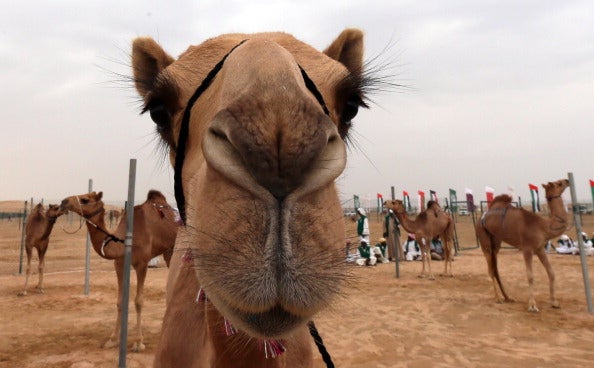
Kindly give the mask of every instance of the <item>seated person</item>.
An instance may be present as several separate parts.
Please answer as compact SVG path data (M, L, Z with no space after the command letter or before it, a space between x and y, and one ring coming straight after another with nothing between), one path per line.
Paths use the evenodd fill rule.
M566 234L562 234L564 235L561 235L557 242L557 246L556 249L557 253L562 254L576 254L573 252L577 251L577 247L575 247L574 243Z
M421 259L421 254L420 250L419 245L415 238L415 235L409 233L406 240L403 244L403 248L406 260L409 261L417 260Z
M377 260L383 263L389 263L386 252L387 252L387 240L383 237L378 240L378 242L375 246L371 248L371 253L376 256Z
M589 256L593 256L594 255L594 251L593 242L589 239L588 238L586 233L585 232L581 232L582 240L583 241L584 251L585 255ZM579 246L578 249L578 253L576 254L579 254Z
M364 241L363 240L358 248L360 254L360 258L356 260L356 263L361 266L372 266L376 265L377 261L377 258L371 253L371 249L367 242Z
M433 260L443 260L444 258L444 251L442 243L440 239L439 238L435 238L431 240L430 248L431 258Z

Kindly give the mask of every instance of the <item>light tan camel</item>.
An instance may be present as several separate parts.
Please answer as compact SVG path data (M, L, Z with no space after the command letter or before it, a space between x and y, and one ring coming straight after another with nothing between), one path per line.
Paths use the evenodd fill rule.
M532 267L532 258L535 253L546 270L549 280L551 307L560 308L555 295L555 279L554 272L545 253L545 246L547 241L562 234L567 229L567 212L564 206L561 196L563 192L569 185L569 181L565 179L541 185L544 189L550 213L548 218L511 205L511 197L507 195L500 195L495 197L489 210L485 212L476 226L476 233L487 262L489 275L491 277L496 298L499 301L511 301L504 289L499 274L497 264L497 255L503 241L521 250L524 257L529 287L529 293L528 312L539 312L534 296L534 281ZM503 296L503 300L500 299L497 284Z
M145 202L134 207L133 241L131 264L135 269L137 278L137 287L135 299L135 305L137 317L137 337L132 349L137 352L145 349L142 332L141 319L143 303L143 289L149 261L153 258L162 254L169 266L178 227L176 220L176 214L161 193L155 190L150 190ZM103 258L113 260L118 282L117 311L117 317L114 331L103 347L108 348L118 345L120 335L119 331L121 318L121 303L125 247L123 242L125 238L127 222L125 214L112 235L106 229L104 204L102 200L102 192L92 192L85 194L68 197L63 200L60 208L64 211L71 210L85 218L93 248Z
M31 261L33 248L37 249L38 259L38 283L36 289L38 293L43 293L43 277L45 262L45 256L49 243L49 238L57 218L63 214L58 205L50 204L47 211L44 210L43 206L40 202L33 209L27 218L27 223L25 229L25 247L27 258L26 275L24 289L17 295L22 296L27 295L27 291L28 283L31 272Z
M345 139L359 106L364 106L364 92L371 81L363 71L363 36L360 30L346 29L323 53L285 33L233 34L220 36L191 47L175 61L151 38L138 38L133 42L132 61L136 86L163 140L168 146L175 173L176 200L187 225L180 229L175 249L187 249L186 263L174 256L168 280L167 303L160 342L156 352L155 367L313 367L313 343L308 331L308 322L340 295L347 271L344 255L345 228L335 180L344 169L346 158Z
M410 219L407 214L402 200L389 200L384 203L385 207L392 210L397 217L404 229L408 232L414 234L421 250L423 267L419 277L425 277L426 267L429 279L433 280L434 276L431 270L431 240L437 238L441 239L444 251L444 271L443 275L453 277L452 267L453 255L453 227L452 220L449 214L442 210L438 203L432 200L427 203L427 209L418 214L414 220Z

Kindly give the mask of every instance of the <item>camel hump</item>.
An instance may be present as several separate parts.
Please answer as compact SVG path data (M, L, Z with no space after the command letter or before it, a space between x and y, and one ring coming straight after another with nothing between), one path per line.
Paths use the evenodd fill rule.
M428 209L430 208L434 208L432 207L436 206L438 210L439 209L441 208L439 204L439 203L434 200L431 200L427 202L427 207Z
M496 203L511 204L512 200L511 196L507 194L503 194L496 196L493 200L492 204Z
M150 200L159 200L166 201L166 199L164 195L159 191L158 190L150 189L147 195L147 201Z

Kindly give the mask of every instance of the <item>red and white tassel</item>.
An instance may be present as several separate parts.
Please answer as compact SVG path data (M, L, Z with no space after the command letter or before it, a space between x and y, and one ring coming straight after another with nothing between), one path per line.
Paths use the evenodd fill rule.
M182 256L182 261L186 263L189 263L193 261L193 258L191 250L188 248L184 253Z
M237 331L233 325L225 318L224 319L224 324L225 332L226 336L230 336L236 334L237 332Z
M263 347L265 354L266 359L273 359L283 354L286 350L286 349L280 340L263 340Z
M197 295L195 302L199 303L200 302L207 302L208 300L208 299L204 290L203 290L201 286L200 288Z

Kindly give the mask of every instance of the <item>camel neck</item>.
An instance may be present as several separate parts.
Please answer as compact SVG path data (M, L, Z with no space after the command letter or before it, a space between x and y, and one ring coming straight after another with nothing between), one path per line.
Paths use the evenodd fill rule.
M564 206L563 199L559 196L552 197L547 197L548 206L550 211L547 231L549 234L550 238L558 236L562 234L566 230L568 226L567 217L567 212Z
M106 230L105 221L103 215L105 211L103 210L94 212L91 216L85 216L86 223L93 248L101 257L108 259L113 259L120 258L124 253L124 245L114 241L108 241L109 237L113 239L113 235Z
M49 238L50 235L56 221L57 217L49 217L46 219L46 223L45 227L44 232L41 237L41 240L45 240L45 239Z
M403 228L409 233L415 233L417 229L415 222L411 220L405 212L400 212L394 211L395 214Z

